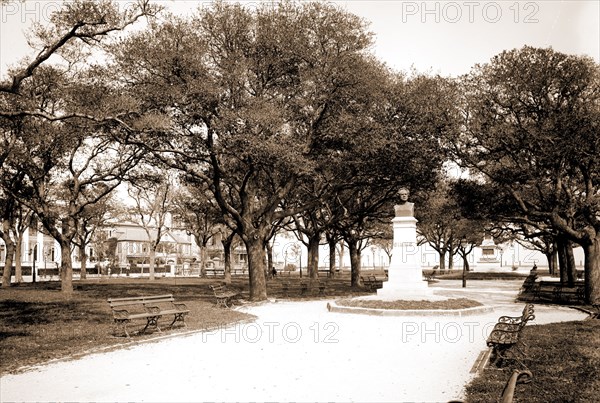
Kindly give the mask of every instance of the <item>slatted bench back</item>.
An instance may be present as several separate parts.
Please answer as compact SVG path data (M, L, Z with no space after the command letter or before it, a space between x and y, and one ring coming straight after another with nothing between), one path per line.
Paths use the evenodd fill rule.
M226 291L226 286L222 284L216 284L214 285L210 285L214 292L218 294L218 293L222 293Z
M155 304L164 303L173 303L174 299L172 294L166 294L168 295L146 296L136 297L116 298L112 298L108 299L108 302L112 308L122 307L129 306L129 307L138 305L139 306L151 305Z

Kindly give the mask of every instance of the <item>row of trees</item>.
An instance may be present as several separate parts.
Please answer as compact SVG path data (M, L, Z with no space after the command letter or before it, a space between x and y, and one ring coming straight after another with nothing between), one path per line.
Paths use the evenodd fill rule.
M293 228L301 234L309 250L309 273L315 277L319 242L324 238L333 248L343 238L350 254L353 286L360 283L360 251L367 239L384 236L399 187L409 187L420 209L421 233L432 240L426 225L442 191L443 163L451 159L469 171L471 176L451 188L454 202L445 205L455 226L450 237L439 242L440 251L476 243L478 234L492 223L507 228L536 228L528 236L551 235L582 245L586 254L587 298L600 300L600 267L598 213L598 64L588 58L565 55L548 49L527 48L504 52L459 80L416 74L408 76L390 70L369 53L373 38L363 19L324 3L277 3L251 10L235 4L217 2L187 18L157 14L161 10L144 0L122 11L112 2L72 2L54 16L51 27L39 31L46 42L37 56L12 69L9 79L0 84L0 125L3 145L1 153L3 222L15 223L15 205L27 206L62 247L62 289L72 292L70 251L87 210L108 197L122 183L140 184L156 180L156 172L174 171L188 190L180 215L190 218L199 245L210 236L215 223L227 229L226 243L238 236L248 249L251 299L266 299L267 248L279 228ZM136 22L146 16L146 25L121 37L109 35ZM59 55L63 61L50 63L50 55Z

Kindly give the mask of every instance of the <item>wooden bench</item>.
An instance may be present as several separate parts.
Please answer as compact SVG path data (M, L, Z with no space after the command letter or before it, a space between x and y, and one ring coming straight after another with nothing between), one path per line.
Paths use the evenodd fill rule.
M525 352L519 346L522 330L528 322L535 319L533 304L526 304L522 312L521 316L516 317L508 316L501 316L488 337L486 343L492 350L490 356L490 364L500 367L505 360L512 359L524 366L522 359L526 357Z
M286 297L289 297L291 293L303 295L308 291L308 287L307 283L303 281L297 282L292 282L286 281L282 283L282 286L283 292Z
M501 328L505 325L509 325L513 326L515 325L519 325L524 322L526 322L530 320L534 320L535 316L534 315L534 304L526 304L524 307L520 316L500 316L495 327Z
M531 289L535 300L548 299L553 302L569 301L573 300L580 301L585 301L585 287L583 282L576 282L574 287L570 287L566 284L556 281L539 281Z
M230 301L240 295L240 293L236 291L232 291L227 289L226 285L222 284L217 284L215 285L210 285L210 287L213 291L214 295L216 299L216 303L217 307L221 306L229 308Z
M519 295L523 295L532 292L534 289L536 285L537 273L532 273L527 276L522 285L520 291Z
M523 384L530 383L533 378L531 371L527 370L521 371L523 370L514 369L512 373L503 390L502 394L500 398L500 403L512 403L514 399L514 396L517 384Z
M579 310L589 315L588 319L600 319L600 304L593 304L588 307L584 306L580 306L574 305L575 306L570 306L571 308Z
M361 280L364 287L372 291L377 289L382 288L384 280L385 281L387 281L388 277L384 275L366 274L365 275L361 275Z
M184 303L176 303L172 294L167 295L147 296L119 298L111 298L107 300L112 311L114 321L116 328L121 327L127 337L130 337L127 326L135 320L146 320L146 325L137 333L141 334L152 328L161 332L158 321L161 317L173 315L173 319L169 326L172 327L179 321L185 328L185 316L190 312Z
M324 295L324 292L326 287L326 283L321 281L318 277L314 279L310 279L307 285L307 291L313 291L317 292L317 295Z

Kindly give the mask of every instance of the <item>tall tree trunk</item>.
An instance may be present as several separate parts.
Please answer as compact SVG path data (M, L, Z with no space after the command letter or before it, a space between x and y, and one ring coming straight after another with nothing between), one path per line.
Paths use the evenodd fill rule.
M559 269L558 252L558 251L555 243L555 247L552 253L552 271L549 273L553 276L555 276L557 273Z
M595 235L595 237L590 237L590 242L586 243L583 247L585 259L585 298L587 303L592 304L600 304L600 232Z
M448 269L450 270L454 270L454 256L450 250L450 253L448 253L449 257L448 262Z
M444 250L440 250L438 251L439 255L439 270L443 271L446 267L445 256L446 258L446 251Z
M329 250L329 275L332 279L335 275L336 271L336 245L337 243L334 237L328 237L327 242L328 242Z
M265 240L258 237L248 237L244 240L248 255L249 275L250 301L261 301L267 299L266 280L265 275L266 267L265 252L264 248Z
M575 287L575 282L577 278L577 270L572 246L573 242L568 239L565 243L565 256L567 268L567 282L569 287Z
M360 251L358 247L358 242L355 240L347 240L350 258L351 268L351 286L362 286L360 281L361 269L361 256Z
M82 243L79 248L80 266L80 279L85 280L87 277L87 269L86 265L87 257L85 245L84 246L83 241L82 239Z
M267 241L265 244L266 254L267 263L266 264L266 270L267 270L266 274L267 278L271 277L272 275L272 270L274 266L273 259L273 248L270 242Z
M469 265L467 256L469 256L466 253L462 253L461 255L463 262L462 284L462 288L465 288L467 284L466 281L466 273L470 271L470 267Z
M11 284L12 268L15 251L15 246L13 241L9 238L3 234L2 238L5 244L5 248L6 256L2 278L2 288L10 287Z
M17 240L15 246L14 263L15 261L15 283L18 284L23 282L22 273L22 244L23 236L24 235L20 234L16 236Z
M73 282L72 284L73 276L72 268L71 247L71 241L68 239L63 239L59 242L61 249L61 271L60 275L61 281L61 291L66 294L72 294L73 290Z
M224 282L227 284L231 284L231 249L233 241L235 235L232 234L220 240L223 246L224 258Z
M224 243L224 282L227 284L231 284L232 279L231 276L231 242L229 242L226 247Z
M552 275L554 271L554 263L555 265L554 258L554 254L553 252L551 253L546 253L544 254L547 260L549 270L549 274Z
M565 240L562 236L557 239L557 247L558 255L559 269L560 279L561 283L567 283L567 262L565 250Z
M155 247L151 247L149 253L149 280L155 280L155 265L156 251Z
M207 274L206 266L207 262L207 250L206 241L202 240L202 242L198 244L199 246L200 268L200 277L205 278Z
M311 279L314 279L318 277L319 246L321 237L320 234L314 234L309 237L308 249L307 266L308 274Z

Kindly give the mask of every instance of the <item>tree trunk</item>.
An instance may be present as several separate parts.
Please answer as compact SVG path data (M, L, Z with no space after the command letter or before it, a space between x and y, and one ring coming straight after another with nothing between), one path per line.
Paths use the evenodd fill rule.
M461 254L463 261L462 283L462 288L466 288L467 282L466 278L466 274L470 269L470 268L467 257L468 255L465 253Z
M66 294L72 294L73 290L73 286L72 279L73 281L71 250L71 241L64 239L60 241L61 253L61 270L60 274L61 282L61 291Z
M560 237L557 240L557 247L558 255L559 269L560 279L561 283L567 283L567 261L565 251L565 240Z
M553 264L552 271L551 275L556 276L559 271L558 251L556 248L555 248L552 255L552 260Z
M18 284L23 281L22 274L22 242L23 236L21 234L17 236L17 240L15 246L14 260L15 264L15 283Z
M585 294L586 302L590 304L600 304L600 232L593 238L591 238L591 242L583 246L585 258Z
M232 240L228 239L227 240L223 239L222 241L224 257L224 282L227 284L231 284L231 250Z
M439 258L439 265L438 269L442 271L445 270L446 266L445 258L446 254L446 251L444 250L440 250L439 252L438 250Z
M266 275L269 279L272 275L272 270L274 266L273 259L273 248L270 242L266 242L265 244L266 254L267 263L266 264Z
M448 269L450 270L454 270L454 256L456 256L452 254L452 252L449 253L448 265Z
M197 243L199 247L199 256L200 262L199 266L200 270L200 276L205 279L207 272L206 274L207 252L206 241L202 239L197 238L197 241L200 241L199 243L197 242Z
M15 246L11 239L6 236L2 236L5 244L6 256L3 272L2 279L2 287L5 288L10 287L11 283L12 268L15 249Z
M358 247L358 242L354 240L347 240L350 258L351 268L351 286L354 287L358 286L362 286L360 281L361 269L361 258L360 251Z
M329 274L332 279L335 275L336 271L336 245L337 243L334 238L328 238L329 254Z
M84 246L82 241L82 246L79 247L80 267L80 279L84 281L87 277L87 271L86 262L87 258L85 244Z
M155 263L156 251L154 248L150 248L149 255L149 280L154 280L155 278Z
M230 235L221 239L221 242L223 246L224 260L224 276L225 276L224 280L226 284L231 284L231 252L233 241L235 237L235 233L231 233Z
M318 277L319 246L321 237L320 234L314 234L309 238L307 263L307 267L309 278L314 279Z
M575 282L577 278L577 270L574 257L573 250L573 242L568 239L565 243L565 255L567 266L567 282L569 287L575 287Z
M554 271L554 263L555 265L554 258L554 253L546 253L544 254L547 260L549 270L549 274L552 275Z
M247 237L245 243L248 255L249 275L250 301L261 301L267 299L266 280L265 276L266 266L264 246L264 239L256 239L253 237Z

